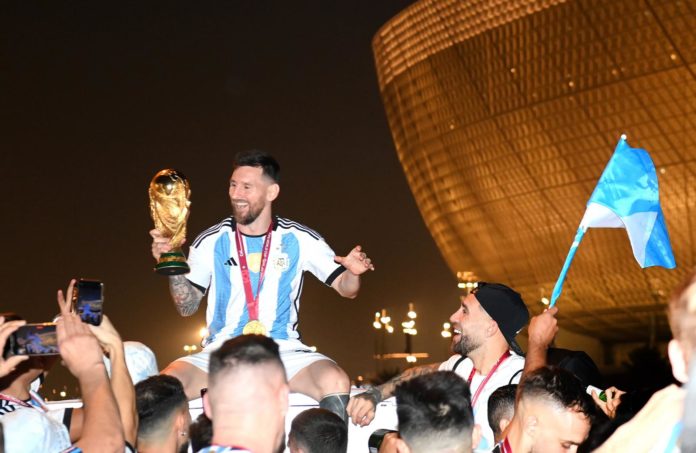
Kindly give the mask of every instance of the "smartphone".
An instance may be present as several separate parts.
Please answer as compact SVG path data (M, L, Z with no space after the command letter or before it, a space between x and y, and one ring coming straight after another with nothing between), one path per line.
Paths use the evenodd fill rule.
M102 317L103 293L103 284L101 281L93 280L80 279L74 287L72 297L72 310L79 315L83 322L97 326L101 325Z
M10 335L6 344L4 354L5 357L16 355L45 356L50 356L59 354L56 332L56 325L53 323L42 323L38 324L27 324L20 327Z
M597 394L599 399L602 401L606 402L607 401L607 397L605 391L591 385L589 385L586 390L587 394L591 396L593 391Z

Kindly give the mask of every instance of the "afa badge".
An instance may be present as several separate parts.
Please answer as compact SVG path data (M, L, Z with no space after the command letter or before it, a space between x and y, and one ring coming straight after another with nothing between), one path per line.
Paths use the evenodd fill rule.
M281 253L274 261L274 266L277 271L279 271L283 272L289 269L290 265L290 260L287 254L285 253Z

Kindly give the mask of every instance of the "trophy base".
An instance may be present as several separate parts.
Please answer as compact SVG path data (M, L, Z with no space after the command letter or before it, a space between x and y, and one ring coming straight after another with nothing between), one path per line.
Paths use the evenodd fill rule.
M179 275L189 273L190 269L186 261L185 255L180 250L167 253L162 253L158 263L153 270L160 275Z

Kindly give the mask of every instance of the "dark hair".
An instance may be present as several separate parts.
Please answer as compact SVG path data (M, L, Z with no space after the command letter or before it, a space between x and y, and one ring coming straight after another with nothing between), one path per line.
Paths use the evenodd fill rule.
M553 366L545 366L531 372L519 384L520 399L533 398L538 398L550 401L561 407L579 412L588 417L592 423L595 418L597 409L595 403L587 393L580 380L571 373L563 369Z
M412 449L424 442L437 439L447 442L453 440L459 445L467 441L471 444L471 437L474 425L474 420L469 386L460 376L450 371L439 371L410 379L400 384L395 391L400 435Z
M302 412L295 417L292 422L289 437L299 447L304 451L308 453L344 453L347 451L348 439L348 430L346 424L339 416L332 412L325 409L317 408L312 408Z
M146 438L154 434L167 425L173 423L173 417L177 411L188 410L187 399L182 384L177 378L167 375L154 375L140 382L135 386L136 404L139 419L138 432L138 437Z
M189 427L189 435L191 448L193 452L196 452L211 445L212 437L212 421L202 412L191 424Z
M504 418L511 419L514 412L515 398L517 390L517 384L510 384L498 388L489 396L487 410L488 408L488 423L497 439L501 434L500 427L500 420Z
M242 335L226 341L220 348L211 354L209 364L209 385L213 383L216 377L219 373L232 369L239 366L248 365L275 364L284 370L282 362L280 358L278 346L272 339L263 335Z
M263 174L271 178L274 182L278 183L280 180L280 166L273 156L266 152L258 150L248 150L237 153L234 159L233 170L243 166L257 167L262 168Z

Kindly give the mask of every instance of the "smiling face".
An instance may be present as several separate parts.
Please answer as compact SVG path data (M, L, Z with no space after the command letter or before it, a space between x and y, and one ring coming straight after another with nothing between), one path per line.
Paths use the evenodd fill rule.
M250 225L259 218L262 214L270 216L270 210L271 204L278 194L278 185L272 181L272 179L263 174L263 169L259 167L242 166L235 169L230 179L229 195L235 220L239 225Z
M452 351L466 357L471 352L479 348L485 342L486 338L485 332L489 327L491 322L494 322L481 306L473 293L461 298L461 304L459 309L451 315L450 320L453 329L452 344Z

